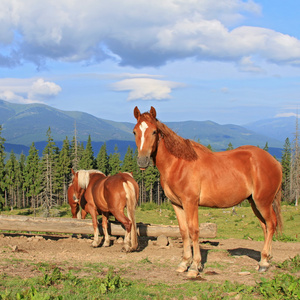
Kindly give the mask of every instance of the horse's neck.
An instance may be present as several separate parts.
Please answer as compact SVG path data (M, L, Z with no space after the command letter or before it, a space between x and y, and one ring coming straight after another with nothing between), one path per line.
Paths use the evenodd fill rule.
M161 174L165 172L167 167L170 166L171 161L174 160L179 159L177 158L169 152L165 144L165 142L163 138L162 137L159 141L157 148L156 154L154 158L154 162L157 168Z

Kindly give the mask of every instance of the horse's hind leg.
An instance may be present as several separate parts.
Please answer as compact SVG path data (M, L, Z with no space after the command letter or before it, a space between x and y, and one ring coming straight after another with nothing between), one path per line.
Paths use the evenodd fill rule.
M103 246L105 247L109 247L110 245L110 239L107 228L109 213L104 213L106 212L102 213L102 225L104 236L104 241Z
M132 223L125 215L123 210L115 209L110 209L111 213L115 216L117 220L123 224L125 228L125 233L124 244L123 249L127 252L128 252L132 251L130 239L130 236Z
M99 231L97 217L97 213L95 209L89 209L90 215L91 213L92 220L94 231L94 239L92 243L93 248L94 247L98 247L100 243L99 238Z
M251 204L253 211L260 221L264 234L264 244L263 249L261 253L261 259L259 263L259 271L262 272L266 271L269 267L269 261L271 257L271 247L272 239L276 229L277 224L277 220L276 215L273 209L272 204L267 205L263 205L255 204L253 200L248 200Z

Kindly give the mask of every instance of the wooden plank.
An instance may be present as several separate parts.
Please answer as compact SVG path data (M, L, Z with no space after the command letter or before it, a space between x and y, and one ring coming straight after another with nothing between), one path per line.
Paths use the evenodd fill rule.
M92 222L90 219L86 220L82 220L70 218L47 218L23 216L5 215L0 215L0 230L22 231L37 232L69 233L76 234L93 234ZM179 226L154 225L141 223L137 223L137 231L139 236L157 237L161 235L165 235L169 237L180 237ZM215 238L217 233L217 227L215 223L201 223L199 228L200 230L200 238ZM108 230L110 235L118 236L126 234L123 225L117 222L111 222L110 220ZM100 234L103 235L102 227L100 222L99 227Z

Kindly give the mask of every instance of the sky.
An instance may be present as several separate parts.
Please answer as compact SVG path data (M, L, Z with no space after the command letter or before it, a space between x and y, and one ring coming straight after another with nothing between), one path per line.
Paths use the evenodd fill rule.
M134 123L133 109L137 105L141 112L149 111L152 105L156 110L158 119L163 122L192 120L199 121L211 120L217 123L242 125L263 119L293 116L297 116L300 102L300 1L290 0L263 0L259 1L219 0L87 0L42 0L0 0L0 99L18 104L42 103L64 111L82 111L103 119Z

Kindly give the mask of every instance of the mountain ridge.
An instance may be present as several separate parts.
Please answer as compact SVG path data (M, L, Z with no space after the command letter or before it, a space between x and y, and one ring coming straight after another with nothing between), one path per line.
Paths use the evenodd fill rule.
M17 104L0 100L0 117L2 128L2 137L6 139L6 143L10 149L20 149L22 145L29 148L33 141L36 144L43 144L47 139L46 132L50 128L52 137L55 142L60 143L67 137L71 141L74 135L76 127L76 136L78 141L82 142L86 142L90 134L93 145L97 145L96 149L105 142L111 146L111 143L122 144L122 149L119 149L122 154L127 150L126 145L135 145L132 130L135 124L128 122L118 122L99 118L87 113L76 111L65 111L50 107L44 104ZM249 129L242 126L231 124L221 125L212 121L193 121L165 122L165 124L182 137L199 141L204 145L211 145L214 150L218 151L227 149L229 142L235 148L239 146L248 144L263 147L268 143L269 147L279 149L283 147L283 142L276 139L274 135L272 137L261 134ZM95 155L98 154L94 149Z

